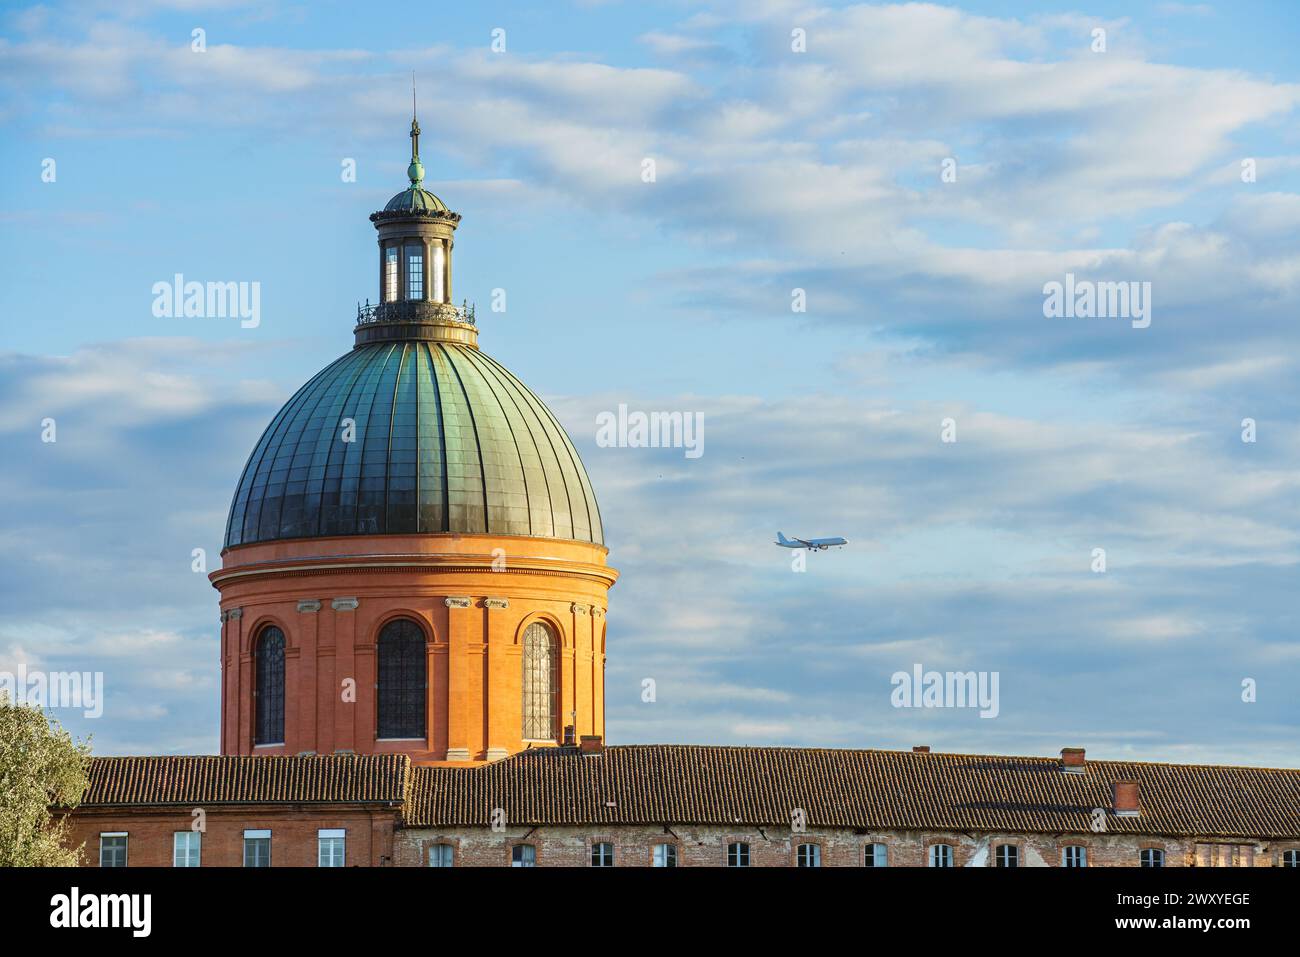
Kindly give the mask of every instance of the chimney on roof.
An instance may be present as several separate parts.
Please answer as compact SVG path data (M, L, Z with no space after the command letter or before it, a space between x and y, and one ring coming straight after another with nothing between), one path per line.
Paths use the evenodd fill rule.
M601 736L597 735L581 735L580 740L579 749L582 754L599 754L603 749L603 741Z
M565 725L563 731L563 746L575 746L575 734L576 736L575 726L570 724L571 725Z
M926 745L922 745L920 746L913 746L912 751L915 753L930 753L930 746Z
M1113 783L1113 808L1116 815L1122 817L1134 817L1140 815L1140 795L1139 782L1135 780L1118 780Z
M1084 774L1086 763L1086 753L1084 748L1076 748L1068 747L1061 750L1061 768L1064 773Z

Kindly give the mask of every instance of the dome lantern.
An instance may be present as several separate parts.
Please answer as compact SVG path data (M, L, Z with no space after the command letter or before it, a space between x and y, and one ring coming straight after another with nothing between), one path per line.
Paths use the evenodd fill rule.
M474 347L478 346L473 307L467 303L455 306L452 296L452 264L453 234L462 216L450 210L442 200L423 187L424 168L419 155L420 128L414 108L410 131L411 158L407 173L410 185L369 217L378 232L379 260L379 298L376 304L359 305L355 333L356 346L390 340L418 340L455 342Z

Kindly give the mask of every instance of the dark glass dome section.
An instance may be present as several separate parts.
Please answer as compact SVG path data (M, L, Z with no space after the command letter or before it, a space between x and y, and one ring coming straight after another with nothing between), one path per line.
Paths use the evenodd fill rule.
M360 346L316 374L278 413L257 444L240 479L227 525L226 547L283 539L349 535L429 533L497 534L569 539L604 544L599 512L588 476L567 434L544 404L504 367L475 348L450 342L405 340ZM355 441L344 441L345 419L355 419Z

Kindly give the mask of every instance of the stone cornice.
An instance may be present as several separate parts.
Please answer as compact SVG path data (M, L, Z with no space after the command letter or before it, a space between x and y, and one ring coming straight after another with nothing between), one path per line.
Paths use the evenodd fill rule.
M618 571L606 566L560 559L534 558L514 558L503 570L494 569L492 556L439 555L413 555L411 556L351 557L345 560L329 559L308 559L260 563L217 570L208 577L217 588L229 582L270 577L300 577L315 575L359 573L393 573L420 571L441 575L472 573L491 573L497 575L527 575L584 579L610 587L617 581Z

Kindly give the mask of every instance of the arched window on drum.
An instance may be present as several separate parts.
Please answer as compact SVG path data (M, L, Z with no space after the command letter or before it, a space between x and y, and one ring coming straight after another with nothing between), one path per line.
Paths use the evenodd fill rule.
M523 721L522 736L525 741L555 741L558 737L559 709L559 655L558 642L552 628L544 622L534 622L526 628L523 638Z
M377 739L401 739L424 738L426 734L427 683L426 640L424 630L412 620L398 619L387 623L381 630L377 644Z
M255 672L256 676L255 697L254 743L258 745L284 744L285 634L277 627L268 625L259 634L255 648Z

